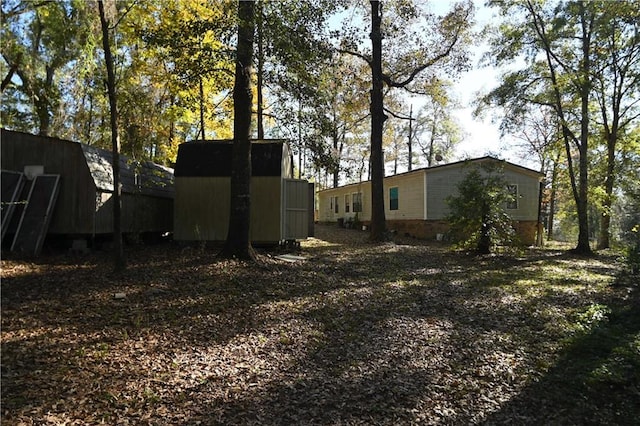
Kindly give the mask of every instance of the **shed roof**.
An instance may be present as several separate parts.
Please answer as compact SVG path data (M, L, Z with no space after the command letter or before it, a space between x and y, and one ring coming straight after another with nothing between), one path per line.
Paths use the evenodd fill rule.
M167 198L173 198L174 190L173 179L173 169L148 161L135 161L121 154L120 159L120 175L122 186L122 191L126 193L136 193ZM97 188L103 191L113 191L113 170L112 166L113 152L83 144L80 144L92 177Z
M196 141L183 143L179 147L175 170L175 177L220 177L231 176L233 140L222 140L220 141ZM252 143L251 156L252 176L281 176L285 141L281 140L254 140Z
M85 168L78 169L78 165L86 162L91 179L99 191L113 191L113 177L112 162L113 156L111 151L64 139L9 130L2 128L3 168L20 171L26 164L43 164L46 170L51 170L63 176L82 173L84 179ZM147 161L137 161L120 154L120 173L123 192L128 193L135 193L166 198L174 198L173 169ZM63 157L74 160L69 162L64 161ZM9 153L7 161L5 161L5 153Z

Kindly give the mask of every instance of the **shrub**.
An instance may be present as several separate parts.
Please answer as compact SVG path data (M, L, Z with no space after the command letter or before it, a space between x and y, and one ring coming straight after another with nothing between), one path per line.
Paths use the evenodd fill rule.
M485 166L481 169L473 168L457 186L458 194L447 199L451 212L447 218L450 224L453 238L475 248L479 253L488 254L498 245L514 246L516 239L516 235L511 218L506 212L506 204L514 199L509 191L501 169L494 166L490 167Z

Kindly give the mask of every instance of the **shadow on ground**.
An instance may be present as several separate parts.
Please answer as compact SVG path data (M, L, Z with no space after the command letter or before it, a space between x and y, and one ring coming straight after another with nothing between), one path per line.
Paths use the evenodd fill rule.
M121 280L108 275L109 260L93 255L80 262L61 256L26 265L3 261L2 300L2 424L75 422L79 423L200 424L569 424L598 423L629 424L638 417L639 326L637 296L629 276L613 281L620 268L606 259L579 262L562 252L536 251L518 258L475 257L449 251L444 245L412 244L410 240L374 245L366 242L366 234L318 227L319 239L298 252L308 260L298 263L278 262L270 251L262 251L263 265L257 267L235 262L216 261L214 251L167 246L131 252L127 275ZM573 326L589 306L603 306L606 319L578 330Z

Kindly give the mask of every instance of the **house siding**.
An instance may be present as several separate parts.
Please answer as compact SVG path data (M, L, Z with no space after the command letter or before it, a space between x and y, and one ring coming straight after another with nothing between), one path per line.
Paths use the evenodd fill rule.
M385 216L387 220L421 220L425 218L424 205L425 190L424 187L424 171L393 176L386 178L384 183L385 197ZM398 210L390 210L390 188L398 187Z
M347 185L342 187L324 190L318 193L318 220L321 222L335 222L339 219L352 219L356 217L351 207L349 214L345 212L344 197L346 195L360 192L362 195L362 212L357 213L360 221L371 221L371 187L370 182L362 182L362 183ZM332 207L331 200L332 197L338 197L339 203L338 213Z
M457 167L434 169L427 174L427 220L441 220L446 218L450 211L447 202L447 198L456 194L458 185L472 169L460 163ZM518 185L518 208L508 210L509 215L516 221L527 220L537 221L540 176L522 173L515 170L506 165L504 172L506 183Z
M385 216L388 220L412 220L424 218L424 173L417 173L396 176L385 178L384 185L384 194ZM353 211L353 202L350 203L350 211L345 213L345 196L360 192L362 196L362 212L358 212L358 219L364 222L371 221L371 186L369 181L321 191L318 197L318 220L322 222L334 222L340 219L353 219L356 215ZM398 210L390 210L390 199L389 190L393 187L398 187ZM331 197L338 197L339 206L337 214L331 203Z
M455 163L419 170L385 178L384 183L384 192L385 214L388 229L403 235L426 239L434 239L447 233L449 228L446 218L449 212L447 198L457 193L457 186L471 169L466 164L481 164L487 162L498 162L504 166L504 175L507 183L518 186L518 208L507 210L514 222L515 227L523 243L534 244L537 226L539 184L542 174L510 163L505 163L488 157ZM371 185L368 181L318 192L318 221L323 222L335 222L341 219L348 220L356 215L352 211L344 213L344 195L358 192L362 193L363 210L357 217L367 226L371 219ZM398 188L398 210L390 210L390 190L393 186ZM332 197L338 197L339 207L337 214L332 207Z
M508 211L513 220L520 221L537 221L538 217L539 194L540 188L540 179L535 177L530 176L517 173L507 168L505 171L505 178L508 184L514 184L518 186L518 195L517 199L518 205L518 209Z
M457 187L463 176L459 168L454 168L450 169L443 169L431 172L427 176L427 185L426 198L427 212L425 220L442 220L449 214L449 209L446 201L448 197L452 195Z

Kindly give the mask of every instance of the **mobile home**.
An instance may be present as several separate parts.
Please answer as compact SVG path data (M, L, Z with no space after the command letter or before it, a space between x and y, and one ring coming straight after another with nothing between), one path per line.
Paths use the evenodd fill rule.
M535 243L538 221L539 195L540 185L543 175L537 171L491 157L483 157L474 159L424 168L384 178L384 189L385 215L388 228L403 234L425 239L435 238L446 233L449 227L446 221L449 210L446 199L457 192L457 186L469 171L469 167L487 164L493 164L502 167L505 179L516 197L514 202L507 206L507 210L522 241L527 244ZM367 181L324 190L318 192L318 221L323 222L342 222L349 223L356 220L366 227L371 219L371 182Z

